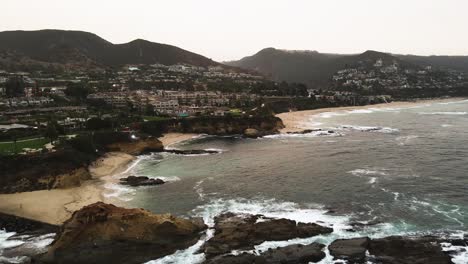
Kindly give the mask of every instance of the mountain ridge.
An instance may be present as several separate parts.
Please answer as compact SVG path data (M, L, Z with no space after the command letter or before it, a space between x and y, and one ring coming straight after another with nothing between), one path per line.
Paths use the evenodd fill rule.
M93 65L97 67L110 67L131 64L149 64L158 63L168 65L183 63L199 66L215 66L220 64L206 57L180 48L175 46L153 42L141 39L136 39L126 43L118 44L114 44L104 39L93 33L82 31L65 30L45 29L47 30L27 31L6 31L0 32L0 49L3 53L10 52L14 52L32 60L47 63L70 64L75 64L85 66Z
M224 62L225 64L251 70L255 70L276 81L296 82L305 83L310 87L319 88L325 88L333 74L342 69L364 63L373 64L378 59L382 59L387 63L396 62L408 68L422 68L428 66L440 68L445 70L450 69L468 73L468 56L431 56L401 55L369 50L359 54L343 54L325 53L309 50L299 51L295 50L292 52L269 47L261 50L252 56L248 56L236 61Z

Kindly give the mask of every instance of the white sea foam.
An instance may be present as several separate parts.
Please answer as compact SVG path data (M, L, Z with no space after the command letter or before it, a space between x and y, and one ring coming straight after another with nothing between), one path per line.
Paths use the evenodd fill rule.
M376 177L371 177L369 180L369 184L373 185L374 184L376 183L377 179Z
M449 243L441 243L442 250L445 251L450 252L454 252L450 254L452 258L452 262L455 264L464 264L468 263L468 247L466 246L455 246Z
M399 132L399 130L395 128L386 127L366 126L345 125L344 125L342 125L336 129L348 131L351 130L353 130L363 132L369 132L388 133L394 133Z
M24 263L29 259L24 256L16 256L7 258L3 256L2 257L4 250L19 247L19 246L24 249L33 250L39 254L45 252L47 246L49 246L53 241L55 234L47 234L39 236L14 236L17 234L13 232L6 232L0 229L0 263Z
M375 111L375 109L370 109L371 108L367 109L360 109L348 111L348 113L353 114L365 114L374 113Z
M417 114L426 115L467 115L468 113L468 112L420 112Z
M355 176L375 176L373 175L380 176L387 176L388 174L389 173L385 172L385 169L357 169L355 170L350 171L347 173L350 173Z
M403 146L404 146L410 143L415 139L419 138L419 136L415 135L409 135L407 136L401 136L396 138L398 145Z
M350 113L344 112L323 112L325 113L321 113L317 115L316 116L320 118L330 118L338 116L345 116L349 114Z
M18 240L9 240L11 237L15 235L15 233L13 232L6 232L2 230L0 230L0 256L4 249L6 249L16 247L21 245L25 242Z
M447 124L443 124L440 126L444 128L453 127L453 125Z
M103 194L104 197L109 198L113 198L118 199L122 201L131 201L136 193L137 192L133 189L129 187L116 183L109 182L103 185L106 190Z
M293 134L280 134L270 135L264 136L264 138L273 139L279 139L298 138L312 138L325 136L334 137L343 136L344 134L343 133L331 132L327 130L321 130L319 131L313 131L309 133L299 134L301 133Z

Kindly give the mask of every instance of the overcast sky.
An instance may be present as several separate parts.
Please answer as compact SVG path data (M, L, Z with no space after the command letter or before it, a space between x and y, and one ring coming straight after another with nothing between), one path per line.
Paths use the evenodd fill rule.
M219 61L236 59L253 54L266 47L297 50L301 49L316 50L320 52L347 53L358 53L369 49L396 53L429 55L433 54L456 55L468 55L468 0L281 0L96 0L0 0L0 31L8 30L67 29L93 32L113 43L124 43L138 38L175 45Z

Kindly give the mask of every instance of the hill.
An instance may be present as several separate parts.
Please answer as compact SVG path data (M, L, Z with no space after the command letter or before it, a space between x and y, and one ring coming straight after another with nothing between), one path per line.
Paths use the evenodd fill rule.
M14 65L18 58L25 64L39 64L56 66L60 65L92 67L108 67L119 66L129 64L150 64L157 63L168 65L183 63L199 66L203 66L218 65L219 64L205 57L182 49L174 46L146 41L140 39L124 44L114 44L94 34L80 31L46 30L39 31L10 31L0 32L0 63Z
M252 56L246 57L238 61L224 62L229 65L257 71L267 76L276 81L298 82L307 84L309 87L320 88L326 88L328 85L332 76L339 70L351 67L369 67L375 64L377 60L382 59L383 65L386 66L396 62L404 68L417 69L426 66L431 66L444 69L453 69L465 72L468 72L468 57L434 57L408 56L396 55L374 51L367 51L361 54L346 55L344 54L332 54L320 53L316 51L292 51L267 48Z

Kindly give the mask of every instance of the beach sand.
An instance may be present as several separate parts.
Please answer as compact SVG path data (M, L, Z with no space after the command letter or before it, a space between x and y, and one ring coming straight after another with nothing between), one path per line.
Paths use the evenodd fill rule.
M123 171L129 163L136 158L132 156L124 153L108 153L99 159L89 167L90 172L94 179L85 182L79 187L67 189L58 189L0 195L0 212L57 225L62 223L69 218L74 211L78 210L87 205L104 200L102 195L104 182L101 179L102 177L115 174Z
M103 186L109 181L116 181L111 175L116 175L125 171L130 163L136 159L134 156L118 152L109 152L89 166L89 170L92 176L92 180L87 181L78 187L67 189L60 189L46 190L9 194L0 194L0 212L40 221L47 223L59 225L69 218L73 212L80 209L85 206L99 201L106 202L117 202L111 199L106 199L103 195L105 190ZM169 146L183 141L193 139L197 134L169 133L160 138L164 146Z
M446 99L423 100L413 101L395 102L378 104L372 105L360 106L338 107L325 108L310 110L292 112L282 113L275 116L279 117L284 122L285 128L281 129L280 132L283 133L299 132L312 127L306 125L307 121L311 116L327 112L348 111L361 109L378 108L389 108L408 107L433 103L446 102L450 102L460 100L466 100L466 98L448 98Z
M192 134L188 133L187 134L183 133L169 133L164 135L163 136L163 137L158 138L163 144L166 148L167 147L174 144L179 143L183 141L189 140L200 135L196 134Z

